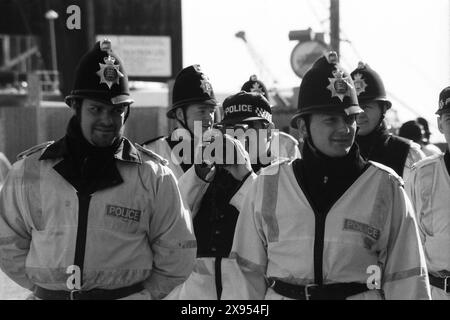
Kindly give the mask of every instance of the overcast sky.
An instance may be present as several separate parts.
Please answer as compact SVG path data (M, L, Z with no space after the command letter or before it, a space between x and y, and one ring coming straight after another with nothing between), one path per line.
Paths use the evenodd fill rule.
M450 84L450 0L340 0L341 34L341 61L345 69L350 72L356 67L359 60L366 62L380 74L402 121L410 120L417 113L425 117L434 125L439 91ZM278 82L281 88L291 88L299 85L300 80L294 73L290 65L290 54L297 42L288 40L289 31L311 28L316 32L329 32L329 0L183 0L183 66L199 63L210 78L216 92L234 93L253 74L260 74L261 70L252 58L243 41L235 37L235 33L241 30L245 31L249 42ZM413 109L415 113L408 111L407 107Z

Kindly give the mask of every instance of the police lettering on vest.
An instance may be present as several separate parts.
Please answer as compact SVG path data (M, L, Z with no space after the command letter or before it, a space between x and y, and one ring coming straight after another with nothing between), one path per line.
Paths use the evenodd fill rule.
M141 211L139 210L132 209L118 206L108 205L107 206L107 215L122 218L129 220L133 220L134 221L139 222L140 220Z

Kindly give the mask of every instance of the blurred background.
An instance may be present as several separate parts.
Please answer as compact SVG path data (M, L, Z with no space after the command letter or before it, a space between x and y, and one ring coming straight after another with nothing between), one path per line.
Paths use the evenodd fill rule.
M325 51L331 49L339 52L342 64L349 73L355 69L360 61L367 63L381 75L393 105L387 117L390 130L395 133L403 122L422 116L430 122L431 142L444 143L443 136L438 132L434 113L438 108L438 93L450 83L450 0L175 0L1 0L0 5L0 148L12 162L18 153L38 143L59 138L64 133L70 113L62 98L71 91L74 70L79 59L97 40L107 37L113 41L113 48L121 56L131 81L132 96L136 101L126 128L126 135L138 143L166 133L175 125L164 116L170 101L171 86L178 71L191 64L199 64L210 79L219 101L236 92L253 73L269 88L275 123L280 130L297 135L289 126L290 118L297 108L298 87L304 74L315 60Z

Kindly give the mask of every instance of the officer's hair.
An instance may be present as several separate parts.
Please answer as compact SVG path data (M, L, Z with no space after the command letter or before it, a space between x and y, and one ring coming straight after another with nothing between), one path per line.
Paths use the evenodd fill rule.
M82 100L80 99L72 99L71 102L71 108L75 109L78 112L82 105Z
M70 104L71 108L75 111L75 116L77 117L81 117L81 111L82 103L82 99L80 99L74 98L76 99L72 99Z
M385 113L387 111L388 107L388 103L385 101L378 100L376 101L378 105L381 110L381 111Z

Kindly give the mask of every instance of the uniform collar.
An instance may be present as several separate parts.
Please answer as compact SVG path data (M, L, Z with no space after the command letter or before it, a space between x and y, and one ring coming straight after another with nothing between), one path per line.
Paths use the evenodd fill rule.
M122 140L114 154L114 158L121 161L142 164L142 160L136 147L126 138L122 138ZM39 160L56 159L60 158L64 158L70 154L67 142L67 137L64 137L49 146L40 157Z

